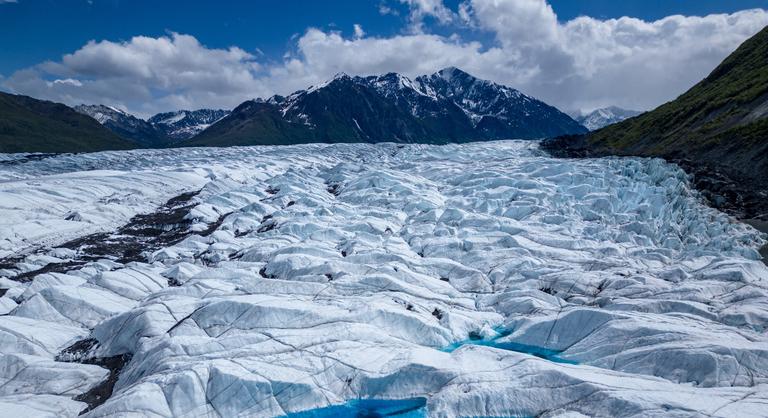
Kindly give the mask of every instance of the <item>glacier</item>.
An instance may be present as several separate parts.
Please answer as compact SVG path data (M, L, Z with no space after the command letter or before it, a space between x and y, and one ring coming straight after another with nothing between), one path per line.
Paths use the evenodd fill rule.
M705 204L680 168L656 158L553 159L531 141L498 141L455 145L351 144L145 150L40 156L0 155L0 415L45 417L178 416L365 416L496 417L665 416L761 417L768 411L768 268L759 254L767 236Z

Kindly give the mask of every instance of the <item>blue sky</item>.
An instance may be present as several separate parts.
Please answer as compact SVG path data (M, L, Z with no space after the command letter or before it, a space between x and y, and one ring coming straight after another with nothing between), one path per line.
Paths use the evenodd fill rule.
M570 110L618 103L627 106L648 108L669 97L669 93L629 100L595 96L577 104L572 97L579 92L569 92L569 98L557 99L556 92L565 88L569 74L559 74L555 84L504 73L498 69L510 64L516 72L533 70L544 65L571 67L568 71L594 72L565 55L581 53L575 50L547 55L526 47L514 48L516 36L526 37L525 33L508 32L480 12L485 7L480 0L424 0L324 1L294 0L272 1L24 0L12 2L0 0L0 88L67 102L103 100L143 115L175 106L204 106L206 96L216 106L232 106L245 97L275 93L285 94L307 82L318 81L336 69L351 73L396 70L413 75L425 70L438 70L421 64L407 67L396 55L375 67L352 62L335 67L322 62L313 70L312 52L302 45L312 27L327 37L337 33L343 41L325 52L335 54L356 46L350 43L361 39L395 40L406 45L435 36L443 41L441 45L462 44L457 53L469 52L465 59L435 59L435 68L443 62L472 70L482 76L513 85ZM103 69L84 68L82 63L64 64L62 57L84 48L89 41L131 44L136 36L174 41L174 33L193 37L202 47L201 54L236 47L250 56L236 61L250 65L254 82L245 96L230 95L231 86L225 86L227 98L212 90L182 97L189 88L183 86L164 91L167 81L150 80L144 87L147 93L124 100L95 92L108 90L108 83L114 83L118 93L128 88L125 75L106 74ZM524 14L536 9L530 20L533 25L539 17L552 26L545 8L550 7L556 17L559 32L566 33L568 22L579 16L590 16L596 24L629 15L649 24L671 15L704 16L716 13L732 14L745 9L768 8L768 0L549 0L507 0L515 5L493 13ZM734 29L725 24L718 27L702 24L700 29L715 37L714 52L701 51L691 58L691 65L701 65L692 72L698 78L762 23L757 17L748 22L738 22L737 37L724 32ZM481 55L495 48L526 56L515 62L493 61L490 54ZM305 67L290 80L290 59L296 59ZM680 82L674 93L679 94L685 85L694 82L690 77ZM48 61L65 65L41 69L40 64ZM334 40L320 39L321 49ZM466 4L470 19L460 13ZM419 51L406 49L405 54L418 55ZM663 81L657 89L669 89ZM362 31L356 35L354 25L358 25ZM28 72L36 73L36 84ZM52 84L56 80L72 82ZM526 25L525 20L514 24Z
M407 19L408 6L396 1L387 2L356 0L322 1L312 0L256 1L92 0L17 0L17 3L4 3L0 9L0 49L4 58L0 61L0 74L7 75L19 69L72 52L90 40L124 40L136 35L160 36L169 31L191 34L210 47L237 45L246 50L261 51L271 59L279 59L291 45L291 37L313 27L351 31L353 23L361 24L369 35L390 36L399 32ZM672 14L699 15L727 13L750 8L768 8L768 0L552 0L551 4L561 21L581 15L603 18L630 16L652 21ZM399 15L383 15L378 11L381 3L395 10ZM461 1L454 0L444 3L455 8Z

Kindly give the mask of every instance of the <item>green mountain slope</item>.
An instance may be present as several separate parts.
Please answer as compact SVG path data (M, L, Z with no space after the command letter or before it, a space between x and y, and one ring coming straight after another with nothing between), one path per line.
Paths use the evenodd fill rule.
M582 136L562 137L544 144L546 148L560 154L575 155L626 155L662 157L677 161L699 177L710 175L718 178L707 182L730 183L740 190L735 193L741 196L724 196L730 199L743 199L742 192L747 192L758 200L768 189L768 26L744 43L728 57L707 77L678 98L651 111Z
M7 153L36 152L87 152L104 150L136 148L136 144L120 138L90 117L79 113L65 105L18 95L0 93L0 152Z
M303 142L311 142L315 139L314 133L302 125L289 122L283 119L276 107L263 103L250 101L242 104L232 111L230 115L189 140L181 142L180 145L187 146L234 146L257 145L282 145Z

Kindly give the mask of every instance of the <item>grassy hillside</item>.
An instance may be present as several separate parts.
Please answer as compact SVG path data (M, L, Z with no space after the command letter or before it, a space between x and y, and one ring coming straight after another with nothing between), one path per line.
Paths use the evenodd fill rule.
M314 133L302 125L294 124L283 120L276 109L272 106L263 103L247 102L237 108L228 116L205 130L198 135L188 140L180 142L180 146L234 146L257 145L281 145L305 142L311 142L314 137Z
M690 173L694 175L694 183L718 207L746 219L768 217L768 26L745 42L704 79L678 98L651 111L582 136L561 137L542 145L555 154L574 156L624 155L661 157L678 162Z
M583 146L597 154L609 154L655 156L689 160L721 169L735 178L765 183L768 172L768 83L768 27L745 42L716 68L710 75L678 98L652 111L594 132L585 137Z
M120 138L90 117L81 114L62 104L39 100L23 96L0 93L0 152L7 153L38 152L87 152L104 150L136 148L136 144Z

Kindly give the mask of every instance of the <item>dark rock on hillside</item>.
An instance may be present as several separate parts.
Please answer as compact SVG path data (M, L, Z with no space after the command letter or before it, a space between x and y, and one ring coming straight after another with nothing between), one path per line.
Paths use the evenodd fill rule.
M624 109L614 106L608 106L610 107L600 108L588 113L577 116L575 120L591 131L593 131L638 115L643 112Z
M473 126L487 139L505 139L512 138L531 139L552 137L569 133L586 132L586 129L570 117L556 108L509 87L477 78L455 67L449 67L431 75L418 77L415 82L426 92L434 92L438 98L452 102L462 110L469 118Z
M194 146L217 146L322 142L362 142L439 143L518 138L526 139L543 138L565 134L586 132L586 128L555 108L508 87L476 78L456 68L447 68L429 76L419 77L413 80L395 73L378 76L356 77L340 74L324 84L299 91L287 97L275 96L267 100L255 100L243 103L229 115L184 144Z
M193 111L183 110L172 112L161 113L151 117L146 121L163 133L167 142L175 142L191 138L198 134L216 122L228 115L230 112L226 110L203 109Z
M160 147L165 145L167 141L165 133L158 129L150 123L142 119L136 117L116 108L103 105L80 105L73 108L78 112L90 116L120 137L131 140L145 147Z
M229 114L229 111L221 110L202 109L193 111L182 110L173 112L159 113L146 121L116 108L103 105L80 105L75 107L78 112L90 116L120 137L134 141L144 147L157 148L171 146L175 143L193 137L211 125Z

